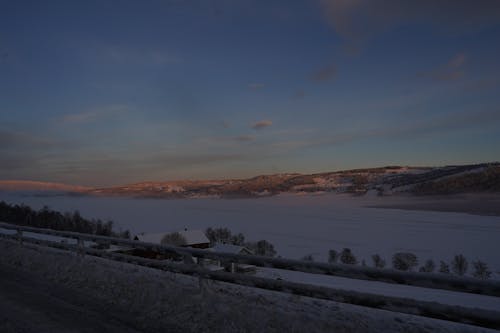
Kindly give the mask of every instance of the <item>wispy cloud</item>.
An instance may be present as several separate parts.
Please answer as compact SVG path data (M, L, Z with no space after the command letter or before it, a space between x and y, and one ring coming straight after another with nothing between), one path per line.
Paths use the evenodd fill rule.
M466 57L464 53L460 53L456 55L448 62L448 67L453 68L458 68L462 67L465 63L466 61Z
M270 126L274 123L270 120L262 120L255 123L251 126L254 129L262 129Z
M93 122L103 118L110 117L118 116L128 111L129 111L129 107L125 105L108 105L110 106L99 107L84 111L83 112L64 115L61 119L63 123L72 124L77 124Z
M337 69L335 65L331 64L329 65L319 69L311 74L310 79L315 82L323 82L331 80L335 78L337 73Z
M429 77L437 81L454 81L461 78L466 74L464 69L466 62L466 55L463 53L458 53L449 60L446 64L442 65L435 69L425 72L419 74L424 77Z
M500 7L496 1L486 0L441 0L437 1L431 0L410 1L392 0L377 1L369 0L320 0L326 16L338 35L345 39L351 46L357 47L370 37L399 25L417 22L444 28L455 33L459 31L469 31L483 26L497 23L500 18Z

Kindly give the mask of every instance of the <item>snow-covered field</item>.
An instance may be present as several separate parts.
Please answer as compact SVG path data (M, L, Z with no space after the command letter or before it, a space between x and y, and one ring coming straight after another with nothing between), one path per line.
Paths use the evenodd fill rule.
M132 233L174 231L185 228L194 229L204 229L208 227L228 227L234 232L241 232L250 240L266 239L274 244L279 255L290 258L300 258L311 253L316 261L325 261L329 249L340 250L345 247L350 247L360 261L364 258L369 265L371 254L380 253L389 263L391 254L400 251L414 252L422 262L429 258L450 261L453 255L463 253L470 261L480 259L488 263L494 272L500 272L500 216L480 216L458 213L366 208L378 199L367 197L353 197L332 194L299 196L286 195L259 199L235 199L231 200L211 199L177 200L55 196L51 197L28 196L0 191L0 199L10 203L23 203L39 209L45 204L52 209L63 211L79 210L83 216L114 220L117 228L130 229Z
M19 246L16 242L0 241L0 251L4 254L0 259L0 332L72 332L76 330L83 332L179 332L351 332L412 332L416 333L433 332L494 332L487 329L444 321L316 299L211 281L204 281L201 290L198 279L191 277L89 256L77 259L73 254L48 248L27 245Z

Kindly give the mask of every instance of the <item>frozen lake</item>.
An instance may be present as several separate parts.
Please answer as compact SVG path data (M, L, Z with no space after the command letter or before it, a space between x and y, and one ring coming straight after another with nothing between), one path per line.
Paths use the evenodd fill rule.
M380 253L389 264L392 253L400 251L409 251L418 255L420 262L430 259L450 261L453 255L463 253L470 261L480 259L488 263L494 272L500 272L500 216L479 216L459 213L367 208L376 199L367 197L350 197L336 194L303 196L286 195L259 199L235 199L231 200L213 199L176 200L55 196L51 197L32 196L0 192L0 199L9 203L23 203L37 209L45 205L60 211L79 210L85 218L112 219L118 229L130 229L131 233L173 231L184 228L195 229L204 229L208 227L227 227L234 232L242 232L250 242L264 238L274 244L279 255L290 258L300 258L311 253L318 262L326 260L329 248L339 250L345 247L350 247L359 260L364 259L371 266L371 254Z

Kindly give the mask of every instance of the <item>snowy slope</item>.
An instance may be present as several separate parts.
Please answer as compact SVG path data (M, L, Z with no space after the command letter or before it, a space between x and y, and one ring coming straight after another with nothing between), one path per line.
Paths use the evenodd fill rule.
M97 303L100 307L109 309L110 320L119 320L120 326L134 327L135 331L148 332L177 331L196 332L365 332L491 332L491 330L448 322L337 303L292 296L221 283L204 282L200 285L197 279L158 271L151 269L89 257L78 259L71 255L60 251L35 247L20 247L15 243L0 241L0 250L4 255L0 257L0 268L29 272L36 281L42 280L66 288L78 290L78 294L83 294L87 297L58 296L70 306L77 306L85 310ZM0 296L0 307L3 300Z

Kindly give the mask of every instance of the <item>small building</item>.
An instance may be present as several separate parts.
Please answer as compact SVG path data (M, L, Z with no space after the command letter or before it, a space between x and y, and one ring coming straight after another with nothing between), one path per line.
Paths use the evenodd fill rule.
M182 244L179 244L180 247L189 247L203 249L209 248L210 242L202 230L191 230L185 229L177 232L182 238ZM156 251L137 248L133 248L133 249L121 252L131 255L154 259L158 259L163 260L167 259L172 260L181 260L184 258L180 255L165 253L161 254ZM172 232L161 232L159 233L144 233L136 235L133 239L142 242L162 245L162 241L166 235L172 234Z
M211 249L216 252L222 252L226 253L239 254L252 255L253 253L252 251L245 247L231 244L221 243L215 243L213 247Z
M217 252L236 254L249 255L253 255L253 252L249 249L245 247L231 244L221 243L216 243L213 247L209 249L210 251ZM256 266L247 264L235 263L224 263L218 262L215 264L219 265L223 264L223 265L227 271L245 273L254 273L256 270Z
M202 230L191 230L185 229L177 232L182 236L186 243L178 246L189 247L203 249L207 249L210 245L210 241ZM137 240L148 243L161 244L163 239L166 235L172 233L165 232L160 233L145 233L137 235L135 238Z

